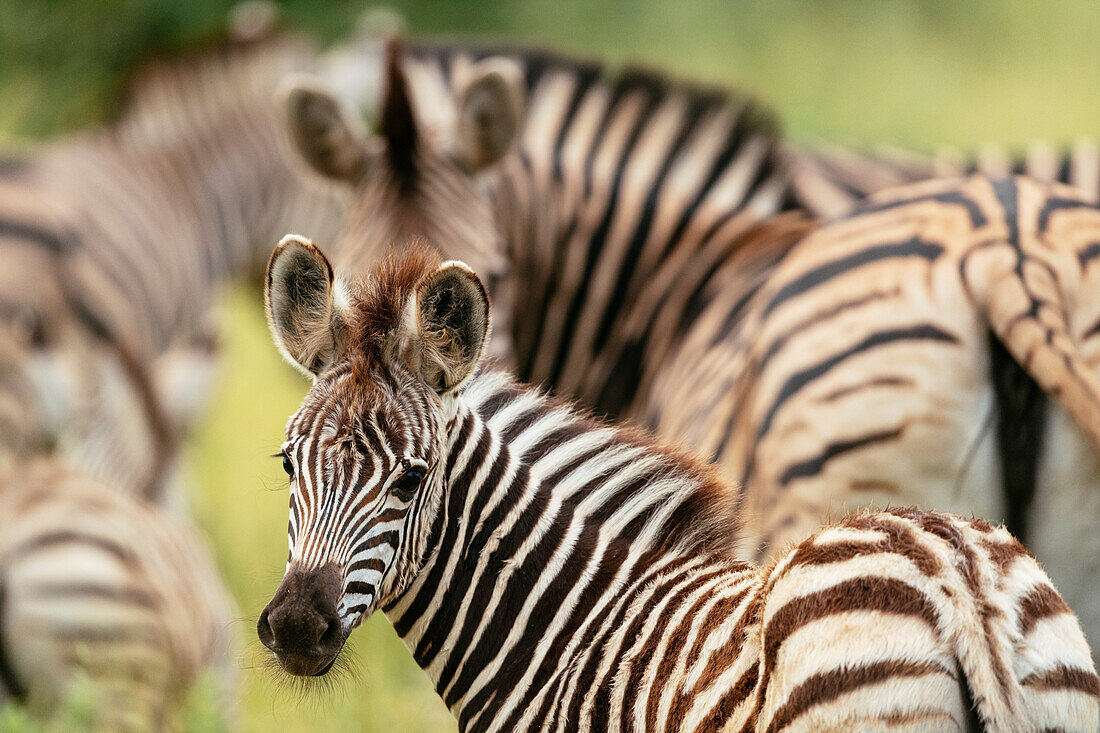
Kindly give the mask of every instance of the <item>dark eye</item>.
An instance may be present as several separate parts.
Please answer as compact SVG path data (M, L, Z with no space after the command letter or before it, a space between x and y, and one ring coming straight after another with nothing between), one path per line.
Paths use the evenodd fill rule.
M294 472L294 467L293 463L287 454L284 453L282 457L282 465L284 470L289 477L293 478Z
M394 490L400 494L407 495L413 494L419 487L427 470L419 466L410 466L393 482L392 486Z

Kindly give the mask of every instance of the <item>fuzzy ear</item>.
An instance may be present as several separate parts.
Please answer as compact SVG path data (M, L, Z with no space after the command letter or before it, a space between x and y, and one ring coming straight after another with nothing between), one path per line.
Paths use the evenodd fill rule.
M289 234L281 240L273 252L268 264L265 285L265 308L269 324L276 344L284 356L308 376L316 377L342 354L346 340L346 322L342 312L342 286L335 279L332 266L323 253L309 240Z
M464 263L452 261L443 264L423 281L416 293L415 305L417 336L413 341L410 364L426 384L442 395L460 386L475 370L489 331L489 301L484 287L475 273Z
M340 181L355 182L363 175L367 158L367 141L365 131L355 127L345 114L335 96L320 79L306 74L294 74L280 85L279 94L282 98L286 124L294 147L310 167L327 177Z
M498 163L510 150L518 138L523 120L525 103L521 69L516 62L502 57L491 57L478 62L471 67L466 85L459 94L456 127L454 156L457 162L469 171L474 172Z

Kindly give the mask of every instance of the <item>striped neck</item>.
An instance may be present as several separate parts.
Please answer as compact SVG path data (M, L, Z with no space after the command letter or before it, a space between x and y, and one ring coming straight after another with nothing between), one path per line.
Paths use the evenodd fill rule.
M431 527L425 561L409 588L384 610L463 728L488 726L488 721L506 721L524 711L509 709L509 695L517 686L549 692L570 659L585 653L596 632L591 619L611 612L656 573L731 552L737 532L732 504L734 492L693 459L653 444L639 433L607 425L512 381L498 372L476 376L459 399L456 414L449 424L443 504Z

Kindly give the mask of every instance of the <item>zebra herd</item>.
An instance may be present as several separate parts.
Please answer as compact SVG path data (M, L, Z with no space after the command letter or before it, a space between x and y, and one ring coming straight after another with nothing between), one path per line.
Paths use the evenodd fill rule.
M991 177L902 154L803 150L782 140L771 114L749 98L542 52L364 39L322 58L302 39L274 31L268 6L251 3L236 11L227 40L149 63L133 78L118 118L106 128L0 164L0 342L0 691L48 715L78 675L89 678L103 698L103 727L145 730L178 725L178 703L206 670L216 676L231 710L237 642L229 632L234 612L207 551L189 524L178 456L216 366L214 295L221 282L258 272L275 239L292 230L331 244L332 259L305 237L286 235L268 259L263 297L277 348L313 381L280 451L290 484L289 556L283 581L258 619L257 634L288 674L327 674L355 626L381 608L464 730L1097 730L1100 683L1086 636L1100 641L1100 407L1100 300L1092 298L1100 238L1100 157L1085 144L1063 159L1038 154ZM349 108L376 111L372 132Z

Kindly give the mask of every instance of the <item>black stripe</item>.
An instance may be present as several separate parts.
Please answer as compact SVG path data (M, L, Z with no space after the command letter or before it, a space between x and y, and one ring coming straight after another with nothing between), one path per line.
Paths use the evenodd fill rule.
M1049 226L1050 220L1054 213L1060 211L1078 209L1089 209L1096 212L1096 206L1078 199L1071 199L1048 196L1039 212L1038 219L1038 233L1045 233Z
M602 344L608 339L615 317L619 315L626 297L628 287L635 273L635 267L644 245L649 236L664 184L668 174L690 136L694 131L704 113L714 108L721 100L720 95L692 99L674 139L667 147L656 176L650 186L632 237L618 268L618 274L596 334L596 344Z
M779 477L780 486L784 486L797 479L817 476L831 459L866 446L896 439L902 435L904 427L870 434L858 438L828 444L820 454L791 465Z
M919 257L931 262L936 260L943 252L943 246L915 236L908 240L869 247L847 256L820 266L804 274L780 288L764 308L761 315L765 317L785 302L827 282L833 278L867 264L888 259L910 257Z
M63 254L70 250L70 242L68 238L62 236L56 231L50 230L35 224L7 219L0 219L0 236L23 240L40 245L51 252L57 254Z
M1092 260L1100 257L1100 242L1093 242L1079 251L1077 255L1079 266L1084 270Z
M627 140L617 160L602 218L587 242L587 253L581 282L571 296L557 345L555 358L548 379L548 386L554 387L559 381L572 341L570 336L576 332L593 279L596 274L596 265L605 248L613 219L619 205L623 177L641 135L660 100L651 95L645 98L639 111L635 113ZM585 200L591 199L594 164L608 129L619 114L622 104L637 87L623 84L615 90L585 164Z
M965 208L970 218L972 228L979 228L987 224L988 220L976 202L956 191L951 192L903 199L895 201L862 203L850 213L840 218L840 220L850 219L865 214L885 211L927 201L934 201L942 203L959 205Z
M872 334L853 346L789 377L772 403L755 435L758 441L768 432L776 415L786 401L811 382L819 378L847 359L877 347L902 341L915 340L930 340L948 343L958 343L958 339L953 335L934 326L926 324L907 328L903 328L877 332Z

